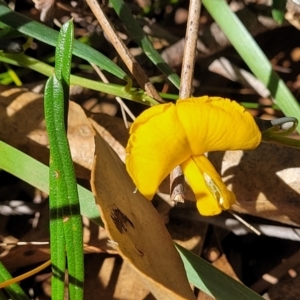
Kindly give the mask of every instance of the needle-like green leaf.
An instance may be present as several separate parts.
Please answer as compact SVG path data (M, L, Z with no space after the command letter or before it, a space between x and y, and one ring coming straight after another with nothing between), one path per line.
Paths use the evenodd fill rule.
M50 234L51 256L53 273L52 282L53 294L55 299L63 299L64 289L64 277L66 264L65 259L65 253L67 257L69 295L70 299L78 300L83 299L84 266L83 261L83 235L78 194L75 173L66 132L67 126L66 122L67 118L69 97L70 68L71 64L73 41L73 22L69 21L63 25L59 35L56 51L55 74L49 78L46 84L45 91L45 101L44 105L45 113L45 118L49 141L50 151L50 161L49 174L50 182Z
M28 300L30 299L22 289L19 285L20 284L14 283L16 284L11 284L11 285L5 288L6 292L7 292L11 299L18 300ZM8 271L0 261L0 282L3 282L12 278L11 274ZM0 289L0 300L4 299L5 300L7 299L1 291Z
M110 0L110 2L131 36L143 50L146 56L160 69L175 86L179 89L180 84L180 80L178 76L163 59L153 46L143 31L139 24L132 15L126 3L122 0Z

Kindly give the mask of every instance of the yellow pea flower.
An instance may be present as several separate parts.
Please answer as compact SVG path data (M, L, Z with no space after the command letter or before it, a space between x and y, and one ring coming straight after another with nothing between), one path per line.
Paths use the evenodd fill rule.
M231 205L235 203L235 195L229 191L219 175L203 153L211 151L242 150L257 148L261 140L261 133L252 116L244 108L234 101L218 97L203 97L178 100L176 104L170 103L158 105L145 110L134 122L130 130L130 136L126 150L126 167L128 172L137 188L147 199L151 200L161 182L177 165L181 166L185 176L195 195L199 212L203 215L214 215L219 213L223 210L229 209Z

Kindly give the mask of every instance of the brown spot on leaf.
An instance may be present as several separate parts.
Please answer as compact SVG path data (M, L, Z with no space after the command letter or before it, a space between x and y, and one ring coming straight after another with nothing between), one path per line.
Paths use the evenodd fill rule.
M144 252L143 252L140 250L135 246L136 249L141 257L143 257L145 255Z
M120 233L127 232L127 223L128 223L134 228L135 228L133 224L128 217L124 214L117 208L118 209L113 209L112 214L111 212L111 217L118 230Z

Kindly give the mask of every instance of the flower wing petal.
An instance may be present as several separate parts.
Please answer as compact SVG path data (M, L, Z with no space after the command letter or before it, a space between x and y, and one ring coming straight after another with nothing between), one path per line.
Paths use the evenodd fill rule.
M197 202L197 207L200 213L207 216L219 214L223 210L229 209L231 205L235 203L236 199L234 193L228 190L226 186L223 182L221 178L213 166L210 162L204 155L191 157L181 164L184 174L195 195Z
M152 107L144 111L134 122L130 130L130 137L126 149L126 168L137 188L146 198L151 199L155 193L159 185L162 181L171 171L175 167L184 161L192 154L187 140L185 132L178 119L175 104L169 103Z
M216 97L203 96L203 97L178 100L176 104L178 116L186 132L194 155L200 155L206 152L211 151L240 150L257 148L261 140L261 133L250 113L246 111L243 107L234 101L227 99Z

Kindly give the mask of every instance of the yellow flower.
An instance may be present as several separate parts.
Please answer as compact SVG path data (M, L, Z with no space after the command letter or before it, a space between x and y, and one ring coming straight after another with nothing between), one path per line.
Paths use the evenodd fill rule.
M204 154L210 151L243 150L256 148L261 140L261 133L250 113L237 103L228 99L204 96L205 97L178 100L176 104L168 103L152 107L143 112L135 121L130 130L130 136L126 150L126 168L138 190L148 199L152 199L158 187L163 180L177 165L181 166L185 176L195 195L199 212L203 215L212 215L220 213L223 209L229 209L231 205L235 203L235 195L227 189L221 178Z

